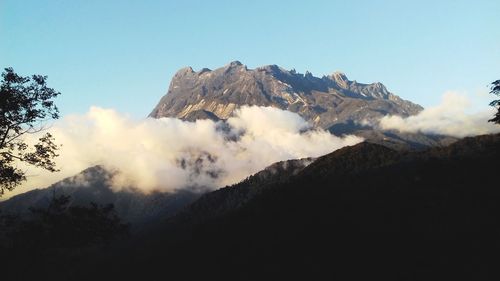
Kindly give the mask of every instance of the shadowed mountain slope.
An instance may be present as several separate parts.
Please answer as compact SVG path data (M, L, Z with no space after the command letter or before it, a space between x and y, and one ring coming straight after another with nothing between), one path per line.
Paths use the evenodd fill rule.
M153 221L158 218L171 216L181 208L190 203L200 196L199 193L186 190L170 193L157 192L145 194L140 191L132 189L125 189L118 191L113 190L110 184L110 181L113 174L100 166L97 166L86 169L77 175L65 179L54 184L47 188L33 190L13 197L3 202L0 202L0 208L4 213L19 214L28 214L31 207L38 208L46 208L54 196L67 195L71 196L70 206L74 205L87 206L92 202L100 205L113 204L117 213L122 220L137 225Z
M418 152L401 152L376 144L364 143L344 148L318 158L277 163L238 184L204 195L175 216L165 216L156 220L155 225L126 243L121 243L110 249L78 255L63 260L46 258L31 266L30 271L22 271L23 276L36 273L40 277L39 269L59 266L56 272L43 273L52 279L66 279L69 275L73 279L107 278L152 280L162 276L178 280L256 280L260 279L351 280L381 279L388 280L496 280L495 275L499 260L496 254L500 249L500 190L498 186L498 160L500 156L500 135L486 135L461 140L447 147L439 147Z
M166 262L171 265L170 274L183 278L211 277L228 280L252 280L264 276L281 279L296 278L321 279L325 277L349 280L379 276L387 280L442 280L446 278L473 278L477 280L492 280L498 260L492 255L499 250L500 220L500 191L497 186L497 163L500 156L500 135L489 135L472 138L467 138L447 147L431 149L424 152L401 153L375 144L364 143L339 150L319 158L311 164L295 173L282 173L283 177L268 184L250 179L232 187L220 190L216 201L208 193L178 216L168 220L162 231L152 234L145 247L134 254L137 258L134 263L147 265L140 272L158 272L159 265ZM222 211L217 207L239 199L236 194L253 188L262 190L257 195L241 204L230 203L231 207ZM195 272L187 270L192 266L199 269Z

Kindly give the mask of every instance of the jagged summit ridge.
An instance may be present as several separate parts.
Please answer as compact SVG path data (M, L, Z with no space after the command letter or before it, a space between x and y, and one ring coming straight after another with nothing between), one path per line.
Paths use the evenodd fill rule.
M365 119L378 118L387 114L406 116L418 113L423 107L402 99L388 91L386 87L380 83L365 84L349 80L343 72L336 72L327 76L317 77L308 71L304 74L298 73L294 70L287 70L276 65L268 65L250 69L239 61L232 61L224 66L213 70L205 68L195 72L191 67L182 68L174 75L167 93L160 101L149 116L154 118L169 117L192 120L194 116L205 116L210 113L219 119L228 119L236 108L247 105L270 106L297 113L316 126L328 129L337 124L358 123ZM207 114L200 115L191 113L201 111Z

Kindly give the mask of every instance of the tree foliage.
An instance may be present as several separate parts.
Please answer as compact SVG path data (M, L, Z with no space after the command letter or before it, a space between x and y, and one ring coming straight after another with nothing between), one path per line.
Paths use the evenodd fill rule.
M122 223L120 218L116 214L113 204L102 206L92 203L88 206L71 206L70 196L60 195L62 196L52 198L48 206L43 208L30 208L31 214L28 219L5 215L1 216L3 228L7 233L4 233L4 238L15 250L26 249L34 250L37 249L76 249L96 245L107 244L119 236L127 235L128 231L128 225Z
M12 190L26 179L25 172L16 165L19 161L53 172L57 171L54 160L58 147L54 142L54 138L50 133L46 133L39 138L37 143L31 145L23 138L28 134L38 133L46 129L45 123L50 120L59 118L59 110L52 100L61 94L46 85L47 76L35 75L24 77L16 74L12 68L6 68L2 75L2 82L0 88L0 196L7 190Z
M0 262L2 270L2 276L9 280L32 280L34 276L40 276L43 270L48 270L49 276L67 273L66 268L75 261L79 261L87 255L100 255L115 241L120 241L129 237L129 225L123 223L116 213L113 204L103 206L92 203L88 205L73 205L70 196L62 195L51 199L47 206L43 207L31 208L29 214L0 214ZM64 277L60 280L71 280L75 278Z
M498 100L494 100L489 104L492 106L497 108L497 111L494 117L495 118L490 119L489 122L493 122L499 124L500 124L500 99L496 99ZM500 80L495 80L497 81L492 82L492 84L490 93L491 93L500 97Z
M31 219L25 220L17 221L17 226L12 233L15 248L26 247L30 249L39 248L61 248L74 249L108 243L116 237L128 233L128 225L122 223L120 219L116 214L112 204L102 206L92 203L88 206L70 206L70 196L63 195L58 197L54 197L46 208L31 208Z

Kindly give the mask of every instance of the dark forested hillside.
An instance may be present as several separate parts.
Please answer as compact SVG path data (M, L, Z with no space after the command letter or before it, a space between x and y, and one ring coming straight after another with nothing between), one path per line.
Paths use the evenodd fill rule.
M500 156L500 135L466 139L446 148L439 148L421 153L397 153L384 147L365 143L340 150L320 158L288 181L278 182L240 209L193 226L188 226L170 239L157 241L164 249L151 251L151 273L165 259L188 268L197 267L196 271L179 271L181 275L193 277L218 276L222 278L256 280L265 276L283 279L299 277L305 279L339 278L343 280L375 277L396 280L441 280L451 278L466 277L478 280L491 278L498 263L493 254L498 250L500 238L500 192L496 183L498 173L496 163Z
M67 270L84 279L100 277L153 279L159 277L176 280L260 280L264 279L341 280L452 280L457 279L480 280L493 280L498 263L497 253L500 247L500 191L498 187L498 160L500 156L500 135L488 135L461 140L450 146L419 152L398 152L379 145L364 143L339 150L319 158L309 165L294 171L283 170L282 176L273 176L269 182L251 178L237 185L219 191L216 197L205 195L175 218L158 222L158 227L105 255L87 257ZM240 191L244 194L254 188L261 190L251 198L237 196ZM224 204L232 207L210 212Z
M197 199L201 193L192 191L188 189L170 193L162 192L154 192L146 194L138 190L124 187L122 190L115 190L111 187L110 180L113 174L101 166L95 166L86 169L77 175L64 179L44 189L36 189L13 197L0 203L0 212L17 215L30 214L29 208L44 208L48 206L53 197L63 196L70 196L70 205L79 206L85 206L93 202L101 205L113 204L118 215L126 222L132 223L134 227L153 221L158 218L171 216L181 208Z

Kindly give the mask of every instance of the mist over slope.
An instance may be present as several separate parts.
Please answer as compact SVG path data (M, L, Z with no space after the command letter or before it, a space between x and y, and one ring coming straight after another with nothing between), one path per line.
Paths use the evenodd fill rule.
M178 220L171 220L172 225L166 225L163 231L152 235L153 239L143 243L149 247L135 252L146 257L133 262L156 261L141 268L141 272L154 273L165 260L172 263L171 273L186 279L211 276L227 280L246 280L263 276L278 278L304 278L321 279L325 276L347 280L360 280L378 275L387 280L441 280L446 277L488 280L496 273L497 261L489 255L498 251L499 220L498 203L500 193L497 187L496 166L500 152L500 135L487 135L462 140L450 146L421 152L398 152L377 144L364 143L341 149L317 159L311 164L295 173L284 172L280 180L261 182L255 179L203 196ZM232 203L252 189L260 190L259 194L239 205ZM185 271L190 266L198 267L199 271ZM230 206L222 211L218 206Z
M95 165L101 165L115 175L110 181L110 186L116 191L132 188L145 193L157 191L173 192L177 190L204 191L235 183L275 162L306 157L317 157L347 145L351 145L364 140L398 149L422 149L449 144L459 137L500 131L498 127L487 123L491 111L469 112L467 98L453 93L446 93L441 104L426 109L402 99L391 93L380 83L364 84L350 80L340 72L320 78L308 73L304 75L272 65L251 70L237 61L212 71L205 69L196 72L189 68L179 70L172 80L168 93L160 101L148 119L138 121L114 110L92 107L85 115L71 115L54 124L51 129L58 143L62 144L58 161L61 172L53 174L27 167L29 182L6 197L49 185Z
M133 120L113 110L94 107L86 114L68 116L52 126L51 131L58 143L62 144L57 162L61 172L54 173L32 170L26 186L14 190L19 193L35 188L44 187L66 177L70 177L91 166L100 165L115 175L109 179L110 186L116 191L131 188L147 193L156 191L165 192L173 192L183 189L193 191L205 191L237 182L275 162L291 159L319 156L347 145L352 145L362 141L361 137L349 136L338 137L318 128L314 128L297 114L270 107L245 106L235 111L235 115L224 122L217 122L208 119L189 122L174 118L148 119L140 121Z
M497 242L500 234L499 209L500 192L497 187L497 163L500 156L500 135L485 135L461 140L451 145L417 152L401 152L379 145L366 142L338 150L313 160L309 159L278 163L238 184L204 195L177 216L166 220L159 220L157 226L136 237L128 244L119 243L118 247L76 255L69 258L60 252L49 252L30 265L31 271L15 272L15 276L28 277L41 272L56 279L72 276L80 280L87 280L93 276L124 279L153 279L162 274L178 280L216 279L221 280L252 280L264 276L276 279L323 279L362 280L381 275L386 280L428 280L459 279L494 280L498 262L494 254L500 250ZM42 272L38 268L51 268L56 264L61 268L56 272ZM18 264L14 262L5 273L9 274Z
M454 141L459 137L498 132L486 123L488 111L477 113L470 113L461 96L447 97L451 94L446 94L442 105L424 110L421 106L403 99L387 90L385 86L379 82L367 84L349 80L344 73L338 72L320 77L316 77L311 73L301 74L293 70L286 70L276 65L269 65L251 69L236 60L224 66L213 70L206 68L196 71L189 67L180 69L173 77L166 95L162 97L150 115L155 118L173 117L188 121L203 120L225 120L231 117L238 108L249 105L268 106L297 113L314 127L322 128L336 135L350 134L358 136L371 142L381 144L398 149L423 149L434 146L446 145Z
M104 206L112 204L116 213L123 222L130 223L133 232L141 231L143 227L150 223L155 223L159 220L167 218L173 215L180 209L197 199L202 193L187 189L171 192L154 192L146 193L130 187L115 191L111 185L113 177L118 174L110 172L100 165L88 168L74 176L59 181L46 188L33 190L14 196L7 200L0 203L0 214L18 215L22 218L31 216L31 208L47 208L54 198L61 196L69 196L69 206L88 206L92 203Z
M459 94L455 92L448 92L443 95L440 104L427 108L415 115L406 117L391 115L387 115L375 121L373 125L378 126L384 130L394 130L403 132L433 134L454 136L455 137L461 137L500 132L500 126L487 121L495 114L495 110L492 106L481 111L476 111L470 112L469 109L471 102L467 96ZM370 121L364 121L370 125Z

